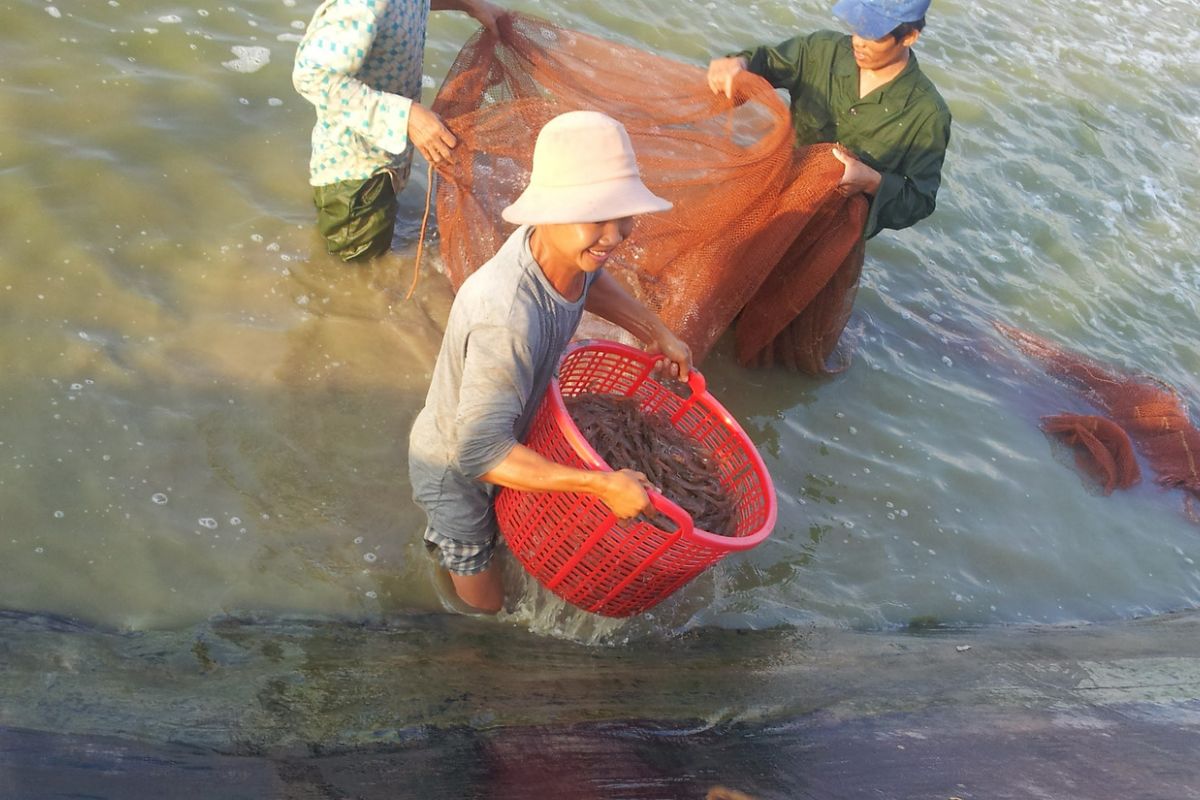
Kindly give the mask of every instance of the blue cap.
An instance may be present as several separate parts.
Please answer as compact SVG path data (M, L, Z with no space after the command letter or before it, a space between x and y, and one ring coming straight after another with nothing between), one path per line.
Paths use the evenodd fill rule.
M882 38L903 23L916 21L925 16L930 4L930 0L839 0L833 8L833 14L848 24L855 34L865 39L877 40Z

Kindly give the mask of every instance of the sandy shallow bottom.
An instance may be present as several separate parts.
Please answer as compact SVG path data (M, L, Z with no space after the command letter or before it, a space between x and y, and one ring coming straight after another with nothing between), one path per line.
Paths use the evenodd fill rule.
M860 633L827 630L744 632L709 630L678 640L597 649L548 640L476 620L445 615L415 616L372 628L341 623L224 620L184 631L129 634L84 628L65 620L9 613L0 622L0 796L7 798L147 798L164 796L219 798L460 798L464 797L699 798L722 786L759 798L1200 798L1200 614L1190 613L1101 626ZM734 652L744 668L728 668Z

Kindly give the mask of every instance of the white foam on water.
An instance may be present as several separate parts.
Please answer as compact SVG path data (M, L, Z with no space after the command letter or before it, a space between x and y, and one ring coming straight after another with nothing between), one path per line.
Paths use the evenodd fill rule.
M48 6L45 10L51 17L57 18L61 18L62 14L60 10L56 7L52 6Z
M261 46L249 46L235 45L231 49L236 58L221 64L232 71L242 73L251 73L256 72L268 64L270 60L270 52L268 48Z

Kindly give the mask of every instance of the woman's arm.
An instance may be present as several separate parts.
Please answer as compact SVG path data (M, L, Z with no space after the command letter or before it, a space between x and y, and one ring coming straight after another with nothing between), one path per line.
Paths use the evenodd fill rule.
M671 332L656 314L627 292L616 279L602 270L589 288L585 304L585 309L627 330L649 346L651 352L662 353L672 364L671 375L685 380L692 366L690 347Z
M650 501L646 489L651 486L643 473L625 469L614 472L600 472L579 469L562 465L545 458L529 448L517 443L499 464L480 476L480 480L500 486L527 491L564 491L590 493L599 496L618 518L633 517L649 507Z
M494 35L499 35L498 26L498 18L504 15L505 11L487 0L431 0L430 7L432 11L448 10L463 11L478 21Z
M528 395L533 382L533 362L525 340L508 328L486 327L473 331L466 341L466 351L454 422L456 447L453 457L455 464L467 476L500 486L529 491L569 491L590 493L599 496L621 519L634 516L649 505L645 475L629 470L601 473L561 465L518 443L513 436L514 424L528 403L541 400Z
M381 149L391 153L403 153L409 142L410 113L413 101L409 98L375 89L365 84L356 77L373 45L379 10L365 3L342 2L324 6L312 19L296 54L292 76L295 90L316 107L318 118L350 129Z

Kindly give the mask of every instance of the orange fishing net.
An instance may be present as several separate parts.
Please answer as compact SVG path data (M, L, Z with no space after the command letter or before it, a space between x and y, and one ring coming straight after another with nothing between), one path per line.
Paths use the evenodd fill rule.
M639 217L633 235L608 261L606 268L689 344L698 363L736 318L736 356L744 364L780 363L815 373L830 371L827 362L846 323L861 268L866 199L842 197L835 189L843 169L826 144L796 150L787 106L764 80L745 72L736 86L736 103L710 92L701 69L515 13L502 18L500 39L481 31L464 46L432 106L460 140L452 164L441 167L437 204L442 256L454 288L493 255L513 229L499 214L527 185L536 133L551 117L575 109L599 110L621 121L631 136L644 180L651 191L674 202L673 211Z
M1156 482L1167 488L1179 488L1187 491L1186 510L1192 521L1200 521L1194 501L1200 497L1200 431L1191 422L1187 409L1173 389L1152 378L1122 375L1078 354L1066 350L1040 337L1000 323L995 323L995 327L1027 355L1037 359L1049 374L1077 388L1133 440L1156 474Z
M1076 449L1076 462L1080 469L1094 478L1101 484L1106 495L1118 488L1128 488L1140 480L1140 470L1137 464L1130 438L1120 426L1107 418L1089 415L1063 414L1042 418L1042 430L1058 438Z

